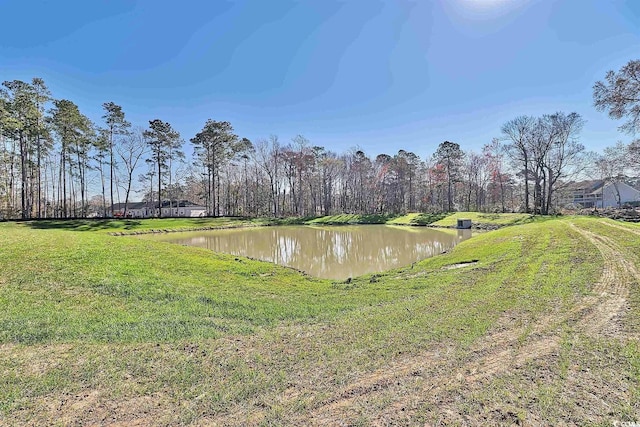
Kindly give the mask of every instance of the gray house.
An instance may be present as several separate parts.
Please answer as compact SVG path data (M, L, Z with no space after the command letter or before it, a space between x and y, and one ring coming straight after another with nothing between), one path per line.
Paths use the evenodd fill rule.
M588 181L574 182L569 184L566 189L568 197L566 202L585 208L598 208L617 207L629 203L640 202L640 191L622 180L590 180Z

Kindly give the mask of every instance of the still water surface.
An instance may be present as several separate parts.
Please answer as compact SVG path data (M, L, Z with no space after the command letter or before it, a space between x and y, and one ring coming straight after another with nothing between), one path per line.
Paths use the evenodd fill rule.
M439 254L471 236L471 230L454 230L442 231L421 227L397 227L381 225L312 227L308 226L284 226L234 229L149 235L144 237L180 244L207 248L213 251L249 257L271 262L301 270L313 276L334 279L344 279L370 273L379 272L408 265L416 261Z

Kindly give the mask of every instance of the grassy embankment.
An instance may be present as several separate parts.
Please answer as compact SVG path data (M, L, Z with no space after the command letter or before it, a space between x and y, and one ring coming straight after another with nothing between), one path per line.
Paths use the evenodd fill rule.
M490 213L468 212L456 212L432 223L432 225L440 227L456 227L458 219L471 219L474 225L487 226L507 226L527 223L533 221L533 216L529 214L517 213Z
M470 212L459 212L454 214L440 213L411 213L404 215L358 214L344 214L316 217L268 218L223 217L219 218L174 218L95 220L45 220L24 222L30 227L36 229L62 229L72 231L88 231L105 232L119 234L131 234L155 231L160 232L215 229L221 228L284 225L344 225L367 224L414 225L434 225L442 227L455 227L458 218L471 218L474 223L501 226L520 224L531 220L531 215L525 214L485 214Z
M533 221L533 216L529 214L514 213L503 214L468 212L457 212L452 214L442 213L411 213L404 215L375 215L345 214L326 216L313 219L302 219L299 223L314 225L370 224L410 225L415 226L432 225L438 227L455 227L457 224L457 220L462 218L471 219L474 225L499 227L526 223Z
M323 216L306 221L305 223L309 225L337 225L360 224L385 224L390 219L394 218L396 215L368 214L369 215L355 214L339 214L337 215Z
M50 229L76 231L90 231L106 233L129 234L142 233L154 231L163 232L215 229L237 227L304 224L309 218L254 218L232 217L222 217L218 218L164 218L142 219L106 219L50 220L28 221L23 225L36 229Z
M428 225L432 224L446 217L449 214L443 213L410 213L405 215L397 217L388 221L387 224L396 225L413 225L417 226Z
M640 228L605 220L569 219L539 221L486 233L457 246L451 253L420 262L414 266L339 283L307 277L287 268L195 248L108 235L104 232L193 227L192 220L169 220L161 227L158 222L106 222L102 225L41 223L0 224L0 420L0 424L145 424L216 423L222 425L369 423L512 423L526 420L543 424L607 424L640 419L639 279L640 275ZM220 219L205 224L212 227L239 221Z

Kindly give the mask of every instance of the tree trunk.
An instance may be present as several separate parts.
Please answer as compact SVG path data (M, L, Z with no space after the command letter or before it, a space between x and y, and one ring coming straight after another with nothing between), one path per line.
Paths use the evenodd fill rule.
M114 194L113 187L114 175L113 171L114 167L113 160L113 126L110 127L109 147L110 163L109 161L110 169L110 202L111 204L110 209L111 213L111 217L114 217Z
M19 137L20 148L21 170L21 218L24 219L28 218L27 207L27 153L25 137L21 131Z
M157 157L158 169L158 217L161 218L162 216L162 210L161 212L162 207L161 186L161 162L160 155L159 153Z
M106 200L105 183L104 174L104 165L102 159L100 159L99 162L99 167L101 180L102 198L102 206L103 204L102 215L104 217L106 217L107 213Z
M41 145L39 132L36 139L37 155L37 200L37 216L39 219L42 218L42 191L41 184L42 186L41 171ZM39 131L39 123L38 125L38 133Z

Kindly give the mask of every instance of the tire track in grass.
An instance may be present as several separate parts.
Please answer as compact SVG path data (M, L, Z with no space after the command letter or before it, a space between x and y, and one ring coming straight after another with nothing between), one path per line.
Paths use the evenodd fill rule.
M624 257L624 252L615 241L607 237L594 234L571 223L570 227L598 249L604 261L603 271L599 280L592 288L593 295L584 297L566 315L545 315L532 324L491 333L476 344L460 366L456 366L456 362L442 358L441 354L431 352L397 361L362 378L318 405L311 413L313 424L340 425L349 416L349 410L364 400L369 400L392 389L402 389L403 382L414 388L418 387L420 395L433 398L451 392L450 388L462 387L466 388L484 379L495 376L525 365L532 360L551 355L560 349L560 337L555 330L558 325L570 321L576 329L594 336L608 336L627 338L618 322L626 309L630 286L634 283L640 283L640 273L633 263ZM384 424L400 418L410 419L411 411L405 411L406 407L415 406L415 392L397 399L377 416L377 423ZM530 342L520 343L523 333L533 338ZM420 379L420 384L416 385L416 376Z
M515 351L511 349L494 351L477 362L471 364L467 367L478 373L466 378L472 381L507 370L511 367L520 366L532 359L549 354L558 348L560 337L556 335L544 336L546 331L568 320L574 320L577 329L596 336L604 334L624 337L619 328L611 324L625 312L630 284L640 282L640 273L633 263L624 258L622 249L610 238L595 234L571 224L572 228L597 248L604 261L603 270L599 281L594 285L592 290L595 295L583 298L566 316L544 316L532 326L532 336L543 336L520 347ZM506 345L513 345L515 337L520 335L518 329L503 334L492 347L497 349ZM487 341L495 341L496 336L491 334L487 337ZM480 347L490 344L481 339Z
M640 236L640 229L637 229L629 227L624 226L606 221L599 221L600 224L608 226L614 228L626 231L627 232L638 235Z
M596 336L602 335L624 337L620 321L628 307L629 288L634 284L640 283L640 273L634 264L624 256L624 250L611 238L595 234L591 232L574 226L577 231L598 249L604 261L604 267L601 279L593 288L597 302L584 310L580 323L586 333Z

